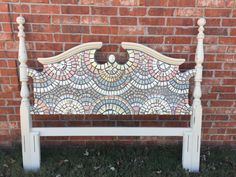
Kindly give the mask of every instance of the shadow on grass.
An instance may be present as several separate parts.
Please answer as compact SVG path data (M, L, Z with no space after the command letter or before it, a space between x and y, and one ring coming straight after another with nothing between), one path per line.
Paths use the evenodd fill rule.
M181 146L175 146L171 145L165 146L143 145L89 145L87 146L70 146L64 147L58 146L47 148L43 147L41 151L42 158L40 171L36 173L25 173L22 168L21 150L18 146L8 150L0 150L0 176L5 177L157 177L159 176L168 177L236 177L236 152L228 147L213 148L203 147L201 154L201 173L190 173L182 169L181 162L182 151Z

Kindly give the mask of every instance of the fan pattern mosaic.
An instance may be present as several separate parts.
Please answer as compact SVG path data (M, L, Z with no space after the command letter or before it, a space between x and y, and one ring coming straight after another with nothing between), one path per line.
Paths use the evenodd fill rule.
M179 66L168 64L150 56L142 51L134 50L127 50L130 59L124 64L120 64L116 62L114 56L110 56L108 62L104 64L98 64L95 60L94 55L97 50L86 50L71 56L57 63L44 65L43 71L39 72L32 69L28 69L28 75L33 78L34 96L34 104L31 108L32 114L124 114L128 115L132 114L191 114L191 107L188 102L189 83L189 79L195 74L195 70L189 70L183 73L179 72Z

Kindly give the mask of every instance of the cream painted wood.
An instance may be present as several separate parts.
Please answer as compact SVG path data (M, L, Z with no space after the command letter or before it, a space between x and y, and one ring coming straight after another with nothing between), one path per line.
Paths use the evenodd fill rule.
M196 65L195 68L196 72L194 80L195 84L193 95L194 98L192 108L193 106L193 112L191 118L190 124L192 131L191 133L186 133L184 137L185 140L186 138L185 136L187 136L189 140L188 147L188 151L185 146L184 148L183 155L183 167L190 170L192 172L197 172L199 171L200 159L200 152L201 138L202 116L202 110L201 99L200 99L202 94L201 92L202 72L203 68L202 64L204 60L204 51L203 46L204 32L203 34L204 28L205 23L206 25L206 21L204 18L200 18L198 21L199 28L198 29L199 32L197 38L198 41L197 46L195 58Z
M179 59L168 57L164 55L163 55L156 51L143 45L135 43L127 42L122 42L121 44L123 48L128 50L128 49L141 51L148 54L153 57L158 59L159 60L172 65L180 65L184 63L185 61L185 59Z
M183 136L185 132L190 131L191 131L191 128L162 128L156 127L158 128L148 127L85 127L77 128L73 127L69 128L67 127L64 127L60 128L32 128L32 130L36 132L40 132L40 136Z
M42 64L51 64L56 63L65 59L77 53L81 53L79 52L87 50L92 49L90 50L96 49L100 49L102 46L102 42L90 42L88 43L82 44L78 46L72 48L56 56L45 58L38 58L37 60Z
M25 170L32 170L37 171L40 167L40 136L183 136L183 145L182 164L184 168L192 172L199 172L200 152L201 133L202 115L201 97L202 65L204 59L203 44L205 19L204 18L198 19L199 30L198 28L199 33L197 37L198 41L195 60L196 64L196 73L194 83L195 81L193 107L193 113L191 117L191 126L188 128L180 128L176 127L172 128L164 128L142 127L138 128L134 127L85 127L81 128L71 127L58 128L52 127L42 128L32 128L32 122L30 113L29 92L27 85L28 80L27 73L27 56L25 42L25 36L23 24L25 23L25 20L21 15L17 20L19 32L18 31L19 43L19 54L18 58L20 63L19 68L20 72L21 90L21 96L22 98L20 107L21 129L22 143L23 165ZM101 48L102 44L101 42L96 42L79 45L57 56L46 58L40 58L37 60L43 64L54 63L60 61L69 56L81 51L89 49L96 49ZM178 59L167 57L151 49L139 44L124 42L121 46L126 49L133 49L142 51L162 61L175 65L180 65L186 60L182 59Z
M19 31L18 33L19 41L19 48L18 59L20 63L19 68L19 72L21 84L21 89L20 94L22 98L21 101L20 110L21 128L22 146L23 166L25 170L35 170L39 169L40 165L39 140L39 134L31 132L32 122L30 112L29 91L27 84L28 80L27 71L27 59L28 59L26 51L25 40L24 26L22 25L25 23L25 19L21 16L17 18L18 27Z
M191 169L191 156L192 150L191 152L192 146L192 137L191 139L192 135L192 131L190 128L190 131L188 131L184 132L183 139L182 154L182 165L184 169L189 170Z

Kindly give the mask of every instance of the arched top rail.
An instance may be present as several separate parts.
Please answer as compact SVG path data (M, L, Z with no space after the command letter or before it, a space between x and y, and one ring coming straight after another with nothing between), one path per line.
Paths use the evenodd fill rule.
M67 58L77 53L81 53L80 52L92 49L100 49L102 46L102 42L91 42L83 44L82 44L72 48L58 55L51 57L43 58L39 58L37 59L40 63L44 65L47 64L51 64L59 62L66 59Z
M80 52L92 49L100 49L102 46L102 42L91 42L83 44L82 44L72 48L58 55L51 57L43 58L39 58L37 59L40 63L44 65L47 64L51 64L59 62L66 59L66 58ZM180 65L184 63L185 61L185 59L179 59L166 56L152 49L141 44L129 42L122 42L121 45L124 49L130 50L137 50L147 54L163 62L173 65Z
M163 62L173 65L180 65L184 63L185 61L185 59L180 59L168 57L152 49L141 44L129 42L122 42L121 44L123 48L129 50L127 49L131 49L141 51Z

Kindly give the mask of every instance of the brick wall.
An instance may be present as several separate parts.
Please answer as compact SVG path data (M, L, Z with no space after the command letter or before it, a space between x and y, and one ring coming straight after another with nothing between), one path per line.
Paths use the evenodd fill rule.
M127 58L125 51L120 48L120 43L125 41L142 43L168 56L177 57L183 57L187 59L187 63L180 68L184 69L194 68L194 55L196 47L197 19L202 16L206 17L207 22L206 27L204 74L203 85L203 104L204 108L203 127L203 143L208 144L227 144L236 145L236 94L235 90L236 78L236 0L109 0L21 0L21 6L19 0L1 0L0 9L0 123L0 145L10 145L15 141L20 141L19 107L20 101L17 62L17 50L18 46L16 18L21 12L26 19L26 37L29 60L29 66L33 68L41 68L40 64L36 62L36 58L53 56L81 43L93 41L101 41L105 44L96 55L98 60L104 62L110 52L115 54L120 62L124 62ZM127 126L188 126L189 117L183 116L175 119L162 116L126 117L106 116L81 116L65 117L51 116L51 118L34 116L34 126ZM143 143L152 142L162 143L179 141L179 138L133 137L59 137L41 138L46 143L50 144L59 143L75 143L101 141L99 142L108 142L115 140L125 143L139 142Z

